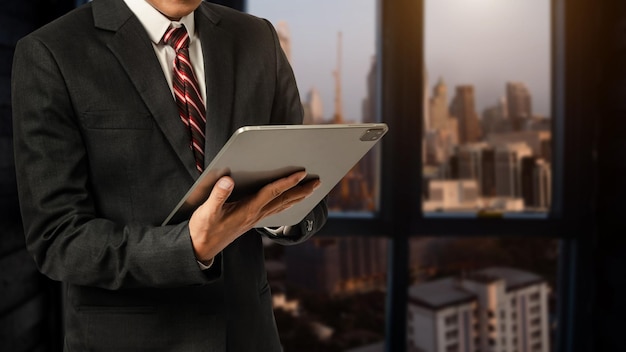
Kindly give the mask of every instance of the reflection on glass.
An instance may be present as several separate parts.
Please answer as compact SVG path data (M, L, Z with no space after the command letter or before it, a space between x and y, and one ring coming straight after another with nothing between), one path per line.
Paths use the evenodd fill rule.
M425 54L423 162L423 174L425 182L423 201L424 212L430 215L452 213L459 214L546 213L551 204L551 124L549 116L550 108L550 0L517 0L504 2L495 0L425 0Z
M411 285L408 292L409 300L407 311L407 345L409 351L529 351L546 352L551 351L551 343L556 327L554 293L558 252L558 241L553 239L529 238L437 238L417 238L411 241Z
M350 351L364 345L382 346L384 338L384 314L386 274L386 239L365 237L341 237L331 238L312 238L304 243L294 246L281 246L269 241L265 242L266 262L268 277L273 294L274 310L281 341L285 352L294 351Z
M288 2L276 0L250 0L247 4L247 12L269 19L276 29L281 45L293 68L301 95L305 124L341 124L365 122L377 122L375 99L377 79L375 43L375 0L353 0L317 2ZM328 200L329 209L333 215L371 215L378 209L379 177L379 145L356 164L330 193Z

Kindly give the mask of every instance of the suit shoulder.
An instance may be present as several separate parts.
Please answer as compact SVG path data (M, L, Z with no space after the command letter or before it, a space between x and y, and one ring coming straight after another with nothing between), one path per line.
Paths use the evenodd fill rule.
M247 13L224 6L212 3L204 2L202 4L210 15L209 15L215 23L218 23L220 27L235 33L242 32L247 33L261 31L259 32L267 33L268 26L269 22L264 19L258 17Z

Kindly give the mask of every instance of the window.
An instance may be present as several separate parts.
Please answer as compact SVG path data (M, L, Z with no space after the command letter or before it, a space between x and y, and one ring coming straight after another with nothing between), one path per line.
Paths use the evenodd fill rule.
M541 323L541 318L537 317L539 318L536 318L532 319L530 323L532 327L533 326L539 326Z
M385 295L387 279L387 238L364 236L350 225L347 231L333 229L332 220L370 219L375 217L380 201L380 149L374 149L362 159L332 191L327 201L332 218L326 226L325 233L297 246L267 246L266 251L266 265L273 272L269 278L274 294L274 310L284 352L297 351L340 350L382 343L385 337ZM292 66L301 96L305 123L323 124L379 121L376 95L378 78L376 43L376 0L366 0L295 2L276 0L248 0L245 11L266 19L275 27L282 47ZM405 310L405 318L420 319L419 313L409 314ZM408 324L404 330L412 335L413 325Z
M247 12L269 19L276 29L283 49L293 68L304 108L304 124L343 124L365 122L378 122L376 89L378 80L376 44L376 0L359 1L355 0L343 1L339 3L331 1L305 2L287 2L276 0L248 0ZM379 167L380 149L375 147L356 165L349 172L331 192L328 199L329 210L335 215L372 215L379 207ZM359 7L358 13L352 10ZM319 25L322 19L325 25Z
M552 116L552 2L548 0L503 2L486 0L423 0L423 74L416 86L421 84L422 104L420 126L422 133L420 174L421 178L419 215L413 218L409 262L410 272L416 272L415 266L420 266L423 275L412 280L412 285L427 285L431 282L455 282L451 287L471 288L477 297L484 297L502 279L507 295L495 305L502 307L508 303L515 309L520 291L512 287L514 279L503 272L510 271L513 277L527 275L534 278L528 281L548 294L540 299L548 308L546 319L557 316L555 303L560 241L547 236L563 236L560 230L552 231L553 187L554 159L553 140L555 121ZM476 319L489 319L499 316L503 323L517 321L517 313L495 312L482 308ZM492 297L487 303L478 298L477 306L494 306ZM525 60L526 70L517 65L507 66L517 60ZM546 237L528 237L540 230ZM515 51L516 59L504 59ZM523 50L524 45L531 45L534 50ZM423 247L415 252L412 247Z
M384 337L384 295L386 265L383 259L385 255L385 240L380 238L356 237L317 237L297 246L283 246L267 243L265 248L268 277L273 293L274 311L281 340L285 351L314 351L345 346L355 347L382 341ZM365 246L371 248L373 256L366 260L363 256ZM380 262L371 258L380 258ZM303 346L302 341L308 341Z
M560 169L555 166L563 152L563 138L557 141L560 123L549 111L545 118L550 118L550 143L540 134L529 149L521 143L492 150L479 145L450 148L446 165L440 167L446 172L467 175L471 182L458 178L457 188L437 179L438 168L427 164L427 158L442 156L428 151L431 146L409 140L420 130L424 143L433 145L453 141L451 133L427 134L419 116L426 116L431 105L401 96L405 91L432 93L435 85L427 83L429 79L438 78L424 62L428 50L420 28L415 32L415 28L427 27L430 16L427 10L436 0L400 1L379 0L377 4L381 10L381 37L392 38L387 46L380 45L385 60L377 61L379 71L383 73L381 110L394 135L389 137L382 153L388 166L378 171L386 182L380 183L381 197L374 202L380 205L381 214L389 217L392 227L368 226L375 223L331 221L330 228L337 239L347 234L334 229L350 229L350 235L383 234L392 237L389 273L391 286L387 287L390 319L387 323L388 341L393 351L395 345L406 346L398 341L398 336L407 330L397 317L407 318L405 299L411 300L411 295L395 294L399 287L419 285L440 279L461 282L468 273L505 265L537 275L547 283L548 293L539 299L545 299L550 323L556 320L556 298L561 296L556 287L557 258L560 240L566 236L560 226L561 220L551 218L553 209L559 207L563 192L560 180ZM482 89L476 82L466 81L475 88L459 87L457 99L447 98L456 102L445 105L451 111L461 116L474 96L474 108ZM440 265L421 248L447 247L436 251L439 255L451 249L470 248L478 250L458 260L450 260L452 255L443 255L449 263ZM540 1L531 6L540 6L548 12L541 20L548 23L538 35L546 40L548 68L550 60L550 0ZM506 257L483 259L481 254L495 248L514 248L514 259ZM513 194L511 198L488 202L483 199L485 190L490 189ZM293 9L293 5L282 2L273 6L264 3L256 8L280 10L291 7L291 12L305 12L313 18L312 11ZM529 121L520 118L510 126L529 128L545 129L545 122ZM540 262L549 264L540 268L532 264L530 258L523 259L522 253L540 253ZM468 303L482 311L474 319L479 320L487 314L480 301L468 299ZM538 96L531 84L520 79L531 96L534 107ZM524 87L512 84L510 90L524 102ZM505 177L495 182L491 175L497 166ZM342 11L326 7L323 16L334 16ZM544 76L548 79L548 91L552 90L551 76L559 76L548 71ZM456 95L456 85L444 76L444 81ZM334 67L336 47L327 51ZM411 219L409 230L398 219ZM280 20L256 11L258 15L269 18L274 23ZM251 4L262 0L249 0L247 9L253 13ZM473 202L479 205L468 211L466 205ZM441 202L442 206L429 203L432 189L432 200ZM342 43L347 43L346 31L342 30ZM507 92L505 79L498 89ZM539 206L527 206L531 201L542 202ZM408 283L405 278L404 270L411 275ZM334 2L332 6L341 7L344 2ZM362 5L353 5L350 10L361 9ZM471 123L463 129L472 133ZM421 77L408 84L407 78ZM509 6L517 6L525 2L517 1ZM497 110L493 110L489 116L497 116ZM506 222L491 219L505 217ZM408 258L403 253L410 246ZM315 6L322 7L327 4L318 2ZM525 236L537 233L542 235L535 237ZM476 114L481 115L484 111L477 109ZM548 328L562 325L557 322ZM513 297L510 304L517 306ZM394 46L399 38L402 44ZM524 22L535 23L533 18ZM320 32L309 30L317 36ZM351 216L356 211L348 209ZM333 37L339 32L333 29ZM410 241L406 237L415 235ZM384 233L388 229L394 233Z
M481 300L497 305L510 303L510 298L498 295L495 290L489 290L493 282L501 282L504 288L514 289L516 284L525 289L539 289L548 291L556 286L557 258L554 252L559 242L553 239L517 237L421 237L410 240L410 263L421 268L422 275L416 277L409 289L409 305L416 301L423 302L433 302L459 307L471 300ZM475 330L479 336L490 339L496 331L494 310L486 309L488 304L481 304L482 313L476 317ZM506 314L505 310L499 310L498 318L502 333L506 333L508 323L512 334L516 334L518 330L516 313ZM550 307L545 316L539 311L532 316L538 319L547 319L556 314L556 307L547 300L536 302ZM552 335L554 327L546 326L546 336ZM529 327L536 325L539 330L543 329L537 320L531 322ZM440 297L454 297L453 301L447 302ZM485 331L479 330L481 325L485 327ZM519 324L530 324L524 321Z
M459 346L458 344L454 344L446 347L446 352L458 352L459 350Z
M455 315L451 315L444 318L444 322L446 326L456 325L457 321L457 316Z
M450 340L458 337L459 333L457 329L449 331L445 334L446 339Z
M531 294L529 298L530 302L539 300L540 296L541 295L537 292L532 294Z
M551 146L550 6L550 0L529 2L522 0L510 2L489 1L425 0L424 61L425 61L423 139L423 209L426 214L478 214L505 213L546 214L551 204L552 171L551 164L552 155Z

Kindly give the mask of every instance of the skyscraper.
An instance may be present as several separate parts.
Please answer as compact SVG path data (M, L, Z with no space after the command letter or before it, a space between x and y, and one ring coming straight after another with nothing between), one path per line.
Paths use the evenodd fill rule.
M532 149L525 143L512 143L501 145L496 147L495 159L496 185L496 195L500 197L509 197L518 198L522 197L521 184L521 164L522 158L532 156Z
M545 210L550 206L551 198L551 171L550 164L540 158L534 156L522 157L521 172L521 186L522 196L524 200L525 206L536 209Z
M462 85L456 87L456 93L450 107L451 114L458 119L459 127L459 142L462 144L481 141L481 129L479 120L475 108L474 87L471 85Z
M304 117L304 124L321 124L325 122L323 107L321 96L319 92L316 87L312 87L308 92L305 100L303 104L305 112Z
M424 116L430 119L428 126L431 129L445 129L449 128L450 113L448 108L447 87L442 77L441 76L433 89L432 97L429 100L429 112L430 116Z
M498 101L496 105L484 109L482 116L482 126L483 136L488 136L492 133L496 133L511 132L511 126L510 119L508 119L508 109L507 105L506 98L502 97Z
M435 166L443 164L453 152L453 148L458 144L458 121L450 115L448 107L447 87L441 76L432 91L432 97L428 97L428 90L425 86L425 97L428 101L427 106L424 111L423 150L423 159L425 164Z
M507 82L506 89L508 108L508 115L511 120L514 131L524 130L526 122L532 118L532 110L531 95L525 84L521 82Z

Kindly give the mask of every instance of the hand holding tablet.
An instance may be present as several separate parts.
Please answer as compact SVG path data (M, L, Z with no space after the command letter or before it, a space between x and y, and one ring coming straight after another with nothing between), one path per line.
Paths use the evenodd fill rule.
M306 177L299 181L300 185L318 178L322 182L312 194L283 211L264 217L253 227L271 227L297 224L313 209L348 172L384 135L389 128L383 123L364 123L366 124L322 125L272 125L243 127L237 130L165 220L162 225L179 222L188 218L195 209L206 201L214 186L221 177L228 176L234 181L234 187L228 201L241 199L257 192L267 185L275 181L301 171L306 171Z

